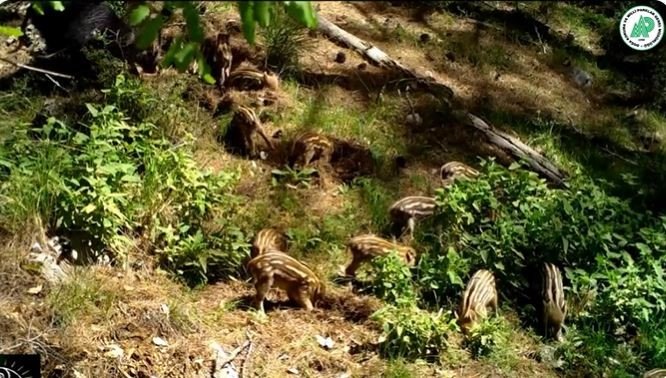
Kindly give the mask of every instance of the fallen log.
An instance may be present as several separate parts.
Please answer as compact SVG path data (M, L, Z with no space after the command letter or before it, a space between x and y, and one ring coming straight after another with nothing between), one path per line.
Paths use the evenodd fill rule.
M490 125L480 118L470 113L464 113L463 118L469 126L473 127L484 134L491 143L509 152L514 156L526 162L533 170L542 174L558 185L562 184L564 180L564 176L556 166L543 156L525 144L517 138L499 130L494 129Z
M377 47L347 32L328 20L318 13L318 28L326 37L337 45L355 51L369 63L375 66L397 71L416 82L418 88L427 91L437 97L447 101L454 98L454 93L452 89L444 84L438 82L434 79L420 74L393 59ZM525 160L531 169L541 174L558 185L564 183L564 174L550 161L517 138L494 128L477 116L465 111L463 115L463 124L474 128L485 135L489 142L508 152L515 158L519 160Z

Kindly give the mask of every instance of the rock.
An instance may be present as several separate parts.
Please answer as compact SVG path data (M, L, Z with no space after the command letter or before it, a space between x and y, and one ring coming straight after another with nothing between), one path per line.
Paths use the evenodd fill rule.
M287 369L287 371L289 374L297 375L300 375L300 373L298 369L294 368L291 368Z
M38 242L35 242L31 247L31 252L39 253L44 251L43 250L41 246Z
M342 64L343 63L346 61L346 54L343 52L341 51L337 53L335 58L335 62L338 63Z
M119 345L115 344L110 344L103 347L103 350L107 350L104 354L105 357L116 359L120 358L124 356L124 351Z
M220 366L224 359L228 358L228 354L223 348L220 344L215 341L211 341L209 344L209 348L213 350L213 355L212 359L215 361L212 374L213 378L238 378L239 375L235 367L231 361L223 366Z
M418 126L422 125L423 121L422 117L417 113L410 113L406 118L406 123L411 126Z
M166 347L169 345L167 341L159 337L153 337L152 341L154 345L162 347Z
M58 263L54 251L50 248L45 251L36 253L34 252L29 253L28 258L29 262L37 264L39 267L41 276L50 283L58 282L64 279L67 275L68 264L63 264L62 268Z
M572 78L576 84L582 87L589 87L592 83L592 76L587 72L577 67L573 67L571 73Z
M320 346L326 349L332 349L334 345L334 341L329 337L325 338L319 335L316 335L315 337Z
M430 35L426 33L424 33L420 35L420 38L419 38L422 43L426 43L430 41L431 39Z
M39 294L42 290L42 286L40 283L40 285L33 287L27 290L27 293L30 294L34 295Z

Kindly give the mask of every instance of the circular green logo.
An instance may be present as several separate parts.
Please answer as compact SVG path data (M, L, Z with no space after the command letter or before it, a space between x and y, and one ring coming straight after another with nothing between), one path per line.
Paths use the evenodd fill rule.
M659 13L653 8L646 6L637 6L628 10L621 19L620 26L620 33L623 40L628 46L635 50L644 51L654 48L662 40L664 33L664 24L663 19Z

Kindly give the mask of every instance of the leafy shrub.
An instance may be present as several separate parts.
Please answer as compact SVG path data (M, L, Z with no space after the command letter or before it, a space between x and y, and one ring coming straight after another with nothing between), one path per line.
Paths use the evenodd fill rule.
M475 358L489 356L498 351L508 349L508 343L511 330L507 323L502 319L498 317L485 318L475 327L471 329L469 337L466 340L467 345Z
M416 293L412 281L412 275L410 269L398 255L394 250L389 255L377 257L371 261L372 271L372 280L371 287L373 290L374 294L390 303L413 303L416 299Z
M0 220L7 225L24 224L34 217L41 217L54 232L74 232L91 245L90 255L94 258L101 252L109 252L122 261L125 257L130 238L139 237L148 242L147 247L159 253L166 267L181 275L191 283L200 283L211 277L237 273L243 259L250 250L242 241L246 239L236 227L224 227L218 233L208 233L205 224L215 214L226 220L238 202L231 192L238 178L238 172L222 172L217 174L201 171L194 160L189 143L174 146L160 134L156 126L149 123L130 124L118 106L86 104L88 112L77 125L68 125L52 118L36 129L31 140L24 128L19 128L3 144L2 166L9 170L3 174L7 178L0 187L0 200L4 206L0 211ZM113 102L121 106L133 106L136 90L125 91L126 81L120 77L116 80L117 88L111 90Z
M435 314L422 310L415 306L407 304L403 306L389 305L374 313L372 318L383 325L383 333L380 339L380 354L391 358L402 357L408 358L429 357L438 356L439 351L447 346L447 334L455 329L455 321L446 313L442 312Z
M564 268L568 299L581 306L573 306L568 318L570 323L577 322L583 335L593 330L607 335L622 346L594 354L590 363L603 364L609 355L618 358L628 350L637 353L633 344L627 341L641 324L663 318L666 311L664 277L666 225L665 219L632 210L627 201L608 195L595 182L573 178L566 189L552 189L533 173L518 169L518 164L506 169L491 162L483 162L483 175L475 180L461 180L437 191L438 211L431 221L430 232L419 236L425 252L419 266L419 291L423 299L437 303L439 298L461 291L462 283L476 270L482 267L496 272L501 290L510 298L519 298L526 290L525 269L543 261L551 261Z
M123 110L125 114L132 119L141 120L147 117L151 114L151 109L158 105L158 101L154 98L142 87L140 82L136 80L131 80L119 73L115 78L113 85L109 88L102 90L106 97L105 99L107 103L110 103Z

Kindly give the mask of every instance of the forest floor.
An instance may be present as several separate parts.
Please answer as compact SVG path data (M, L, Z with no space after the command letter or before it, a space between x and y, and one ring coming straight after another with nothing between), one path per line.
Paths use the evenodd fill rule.
M274 292L265 317L248 306L254 290L249 280L212 283L196 290L185 287L151 265L151 257L135 252L133 268L99 266L75 267L70 281L52 287L20 268L35 229L18 238L7 236L0 261L0 280L4 289L0 295L0 351L5 354L31 348L49 356L48 371L76 377L109 376L127 377L210 376L211 341L216 341L228 351L251 339L251 349L242 352L234 363L246 376L361 377L416 377L559 376L558 370L539 360L547 345L531 330L521 326L509 307L501 311L516 327L507 351L482 359L472 358L459 336L453 336L438 362L382 359L375 348L382 329L370 316L382 303L374 297L352 293L346 286L336 286L337 301L309 313L280 302L286 296ZM473 132L431 110L436 99L415 93L411 95L425 122L418 128L408 128L405 119L410 109L405 97L392 90L379 91L388 78L382 68L365 65L363 59L347 49L345 63L334 61L341 48L317 35L300 55L299 73L281 83L278 104L269 110L268 136L281 129L284 140L304 130L314 130L365 145L380 164L374 176L363 178L361 185L350 185L332 177L325 182L291 188L274 183L272 170L279 168L268 161L252 160L227 152L216 136L222 120L204 108L202 96L184 96L202 85L171 69L142 81L159 102L175 104L166 126L191 132L196 138L196 156L201 166L215 170L238 168L243 173L237 192L245 201L237 217L250 234L270 225L286 229L290 237L290 253L310 264L330 282L350 257L343 247L349 236L377 230L390 203L406 195L432 195L439 184L438 167L454 159L476 167L479 157L494 157L503 162L508 158ZM618 82L618 73L600 69L584 55L567 56L565 52L541 43L523 43L505 29L445 12L420 17L405 9L378 2L321 2L319 12L338 26L375 45L404 64L451 87L463 105L491 122L495 127L515 134L569 172L579 169L591 176L619 180L621 173L650 174L622 153L644 149L637 128L666 127L662 117L650 113L641 126L622 121L629 109L603 102L610 85ZM557 31L574 34L576 43L591 55L600 53L596 32L572 21L566 4L558 4L547 22ZM562 62L567 57L594 77L593 85L584 89L576 84ZM222 4L211 8L205 17L212 25L238 18L236 9ZM1 116L30 121L35 111L15 115L8 110ZM331 350L321 346L315 336L329 337L335 342ZM607 144L598 148L579 135L595 136ZM396 171L395 158L404 157L407 167ZM32 98L34 111L44 104L44 99ZM10 66L0 62L0 73L11 74ZM53 314L68 321L53 324ZM449 311L459 298L449 298ZM245 44L241 34L231 37Z

